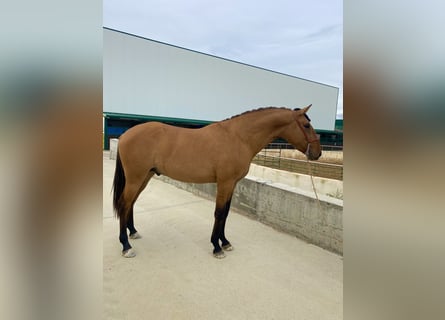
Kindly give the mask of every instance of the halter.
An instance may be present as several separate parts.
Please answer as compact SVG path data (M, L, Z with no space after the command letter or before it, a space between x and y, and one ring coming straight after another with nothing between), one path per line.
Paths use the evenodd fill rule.
M296 121L302 132L308 144L307 147L305 154L308 158L309 156L309 155L311 143L318 141L319 141L319 136L320 135L316 134L316 138L312 140L310 140L303 127L299 121L297 119Z
M307 148L305 154L307 157L306 162L307 160L308 170L310 174L312 186L316 197L318 206L319 212L321 212L321 207L320 202L317 191L316 190L312 172L312 167L310 163L309 162L309 152L311 143L316 141L320 139L320 135L316 134L317 138L313 140L309 140L309 138L306 133L301 123L296 120L297 123L302 131L305 138L308 143Z
M316 138L312 140L309 140L309 138L300 122L299 123L297 119L296 121L302 131L305 138L309 145L314 142L319 141L319 136L320 135L316 134Z

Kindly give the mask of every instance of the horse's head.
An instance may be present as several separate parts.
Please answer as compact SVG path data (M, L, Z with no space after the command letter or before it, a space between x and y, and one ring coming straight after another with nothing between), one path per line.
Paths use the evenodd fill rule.
M306 114L309 109L312 106L310 105L302 109L297 108L293 110L293 118L294 120L286 131L286 137L282 136L284 138L300 151L305 154L309 160L317 160L321 155L321 148L319 136L315 132L313 128L310 123L310 119Z

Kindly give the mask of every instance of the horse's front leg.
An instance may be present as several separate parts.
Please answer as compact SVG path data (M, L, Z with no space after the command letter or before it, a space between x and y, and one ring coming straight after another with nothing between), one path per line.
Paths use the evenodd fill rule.
M217 190L216 205L214 217L215 217L214 225L211 237L211 242L214 247L213 253L214 257L219 258L224 258L225 256L223 249L227 251L233 250L232 246L225 236L225 225L228 214L230 209L231 199L235 183L222 184L218 183ZM221 240L222 247L221 247L218 240Z
M221 245L223 250L226 251L232 251L233 249L233 247L230 242L226 239L225 234L225 227L227 218L229 213L231 202L231 197L226 205L224 218L223 216L223 224L221 232L219 239L221 240Z

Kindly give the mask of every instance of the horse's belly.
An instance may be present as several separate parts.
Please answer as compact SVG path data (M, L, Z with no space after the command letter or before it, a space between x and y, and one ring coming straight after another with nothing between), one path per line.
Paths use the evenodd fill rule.
M183 182L196 183L209 183L216 182L216 177L215 170L211 167L207 165L200 164L195 162L194 164L179 163L165 167L165 172L161 173L173 179L178 180Z
M186 174L183 172L169 172L165 175L173 179L184 182L191 183L209 183L216 182L216 178L214 175L208 174L201 174L197 173L191 174Z

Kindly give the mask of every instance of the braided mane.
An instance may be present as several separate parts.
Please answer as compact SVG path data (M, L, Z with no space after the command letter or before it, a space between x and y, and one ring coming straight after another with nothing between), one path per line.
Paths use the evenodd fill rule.
M237 115L235 115L229 118L222 120L224 121L233 119L244 115L258 112L262 111L275 109L280 110L278 109L285 110L292 110L284 107L264 107L256 109L247 111Z
M262 111L275 109L280 110L291 110L291 109L283 107L263 107L261 108L260 108L248 111L242 113L223 120L222 121L230 120L244 115L258 112ZM308 117L306 113L304 113L304 115L308 121L311 121L309 117ZM300 108L296 108L292 110L301 110Z

